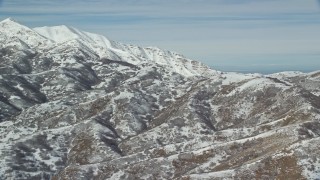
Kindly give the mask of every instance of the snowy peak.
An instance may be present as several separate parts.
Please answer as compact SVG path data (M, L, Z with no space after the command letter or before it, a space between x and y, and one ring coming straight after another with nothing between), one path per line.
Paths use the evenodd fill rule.
M93 43L93 41L86 33L81 31L74 28L63 25L59 25L61 26L54 26L50 27L46 26L44 27L40 27L34 28L35 31L43 36L56 42L57 43L62 43L75 39L80 39L88 42Z
M26 26L23 25L19 23L15 20L11 18L8 18L0 22L0 34L2 34L2 36L6 36L6 38L2 38L0 41L3 43L7 43L12 41L14 39L18 39L22 41L31 47L34 48L39 46L42 45L46 46L47 44L51 42L36 32Z
M57 43L62 43L70 40L73 39L79 38L79 36L73 32L72 31L69 27L63 25L59 26L47 27L47 26L39 28L34 28L34 30L43 36L47 38L52 40Z
M61 26L45 27L39 27L32 29L35 31L45 37L53 41L58 44L67 45L66 42L71 42L75 40L86 46L94 52L101 58L112 59L112 60L123 61L136 65L144 63L154 63L165 66L180 74L187 76L201 75L205 72L210 74L215 74L215 72L211 70L206 66L198 62L186 59L185 57L176 53L170 51L162 50L158 48L145 48L133 45L129 45L120 43L110 40L104 36L100 35L79 30L75 28L62 25Z
M0 22L1 31L8 31L9 33L9 30L13 30L15 27L16 31L14 31L14 32L18 31L22 29L26 29L30 30L29 28L19 23L15 20L11 18L8 18Z
M15 20L9 18L1 22L0 29L0 36L7 36L2 38L1 37L2 44L9 44L9 42L14 45L18 40L23 42L35 51L45 52L49 50L52 54L55 49L60 50L57 52L74 52L83 50L95 54L101 59L108 59L125 62L136 65L145 64L155 64L163 66L171 70L172 71L188 77L193 76L208 76L215 75L216 71L211 70L210 68L199 62L188 59L176 53L170 51L162 50L158 48L145 48L137 46L120 43L110 40L104 36L79 30L75 28L63 25L48 27L49 26L42 27L38 27L31 29L16 22ZM19 42L17 46L21 46Z
M2 21L0 23L14 23L19 24L16 20L10 17L6 19L5 19Z
M102 58L104 57L114 59L114 57L107 55L112 54L109 52L111 47L112 49L111 41L106 38L103 36L79 30L75 28L63 25L59 25L61 26L57 26L47 27L49 26L41 27L37 27L33 29L34 31L47 38L53 41L57 44L60 45L73 47L69 45L75 43L87 49L89 49L98 55Z

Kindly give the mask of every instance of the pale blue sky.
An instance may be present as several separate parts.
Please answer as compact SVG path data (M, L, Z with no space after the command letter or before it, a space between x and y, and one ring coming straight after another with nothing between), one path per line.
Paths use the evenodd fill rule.
M157 46L161 48L179 52L190 58L201 61L215 68L224 70L253 71L303 70L301 71L320 70L320 10L319 1L315 0L92 0L88 1L78 0L0 0L0 19L11 17L30 27L57 25L64 24L88 31L102 34L117 41L145 46Z

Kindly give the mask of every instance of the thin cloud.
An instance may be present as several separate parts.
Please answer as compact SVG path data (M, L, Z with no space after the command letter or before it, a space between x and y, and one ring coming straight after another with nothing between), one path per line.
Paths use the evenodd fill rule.
M54 1L47 1L49 0L40 1L36 0L22 1L13 0L7 3L7 11L21 13L68 13L72 14L77 13L89 14L90 13L114 13L128 15L132 14L137 15L157 16L166 17L172 16L175 17L192 16L225 15L235 15L244 14L255 15L251 13L263 14L264 13L285 13L310 12L310 2L306 1L301 3L301 0L265 1L240 1L243 3L235 3L238 2L234 0L230 1L226 0L222 1L230 3L221 3L221 0L200 0L198 1L182 0L171 1L167 0L125 0L121 1L109 0L104 1L100 0L92 1L75 1L71 0L61 1L62 0Z

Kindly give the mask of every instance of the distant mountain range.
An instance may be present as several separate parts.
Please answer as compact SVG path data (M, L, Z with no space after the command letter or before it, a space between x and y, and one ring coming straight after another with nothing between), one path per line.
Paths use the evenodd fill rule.
M153 47L141 47L119 43L108 39L103 36L86 32L67 26L28 28L9 18L0 22L0 179L133 179L320 179L320 71L310 73L294 72L285 72L267 75L235 73L216 71L201 63L187 58L180 54Z

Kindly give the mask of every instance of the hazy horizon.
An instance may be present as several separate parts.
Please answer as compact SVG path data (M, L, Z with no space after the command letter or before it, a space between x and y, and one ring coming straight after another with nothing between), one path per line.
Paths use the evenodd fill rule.
M254 73L264 74L264 75L276 73L290 71L294 71L306 73L312 72L319 71L319 69L313 68L305 68L301 69L297 68L273 68L261 66L257 68L253 69L255 68L238 67L232 66L221 66L217 65L219 66L210 66L210 68L220 71L225 72L234 72L247 74Z

